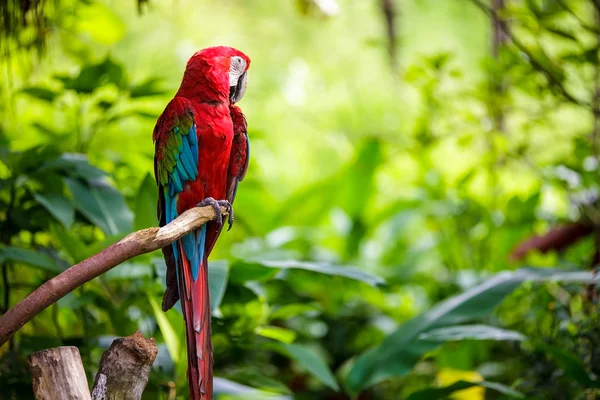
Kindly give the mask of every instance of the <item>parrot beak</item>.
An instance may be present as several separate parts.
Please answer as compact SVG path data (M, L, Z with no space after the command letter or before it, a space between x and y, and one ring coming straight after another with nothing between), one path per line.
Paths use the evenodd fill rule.
M237 84L233 86L230 86L230 100L231 104L237 103L243 96L246 90L247 84L247 70L238 78Z

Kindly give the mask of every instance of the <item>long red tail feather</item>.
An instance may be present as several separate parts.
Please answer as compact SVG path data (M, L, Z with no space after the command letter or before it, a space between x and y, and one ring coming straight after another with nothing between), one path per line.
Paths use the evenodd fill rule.
M180 269L179 278L180 292L180 299L185 320L188 361L188 378L190 389L190 400L213 400L213 378L212 369L213 359L212 354L211 331L210 299L209 295L207 254L205 252L200 268L198 279L194 282L190 273L190 263L183 250L183 246L179 242L179 253L181 261L178 265Z

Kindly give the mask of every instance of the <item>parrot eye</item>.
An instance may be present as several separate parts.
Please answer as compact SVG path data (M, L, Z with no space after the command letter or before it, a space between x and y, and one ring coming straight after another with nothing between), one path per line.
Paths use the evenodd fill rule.
M232 56L230 60L230 72L232 73L236 73L240 75L244 72L246 65L245 60L238 56Z

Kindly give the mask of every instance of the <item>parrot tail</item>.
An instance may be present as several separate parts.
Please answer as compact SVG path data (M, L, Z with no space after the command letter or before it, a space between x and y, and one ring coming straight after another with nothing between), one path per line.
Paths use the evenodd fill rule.
M181 263L178 263L178 271L179 291L183 314L185 319L188 360L188 377L191 400L213 400L213 383L212 366L213 362L211 338L211 324L207 253L205 253L206 225L197 231L184 236L178 244Z

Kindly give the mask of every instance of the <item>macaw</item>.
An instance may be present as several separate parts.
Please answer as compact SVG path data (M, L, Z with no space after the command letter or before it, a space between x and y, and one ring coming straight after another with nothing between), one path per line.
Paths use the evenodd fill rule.
M245 93L250 59L244 53L229 47L219 46L200 50L189 59L179 90L158 119L153 134L155 146L154 170L158 188L158 215L160 227L169 223L179 215L192 207L211 205L214 209L218 218L163 249L167 269L166 276L167 285L162 304L163 311L168 311L179 299L185 320L188 358L188 376L191 400L211 400L213 383L210 306L207 259L222 229L224 223L219 206L227 206L229 229L233 221L232 204L236 195L238 184L245 176L249 158L249 147L246 119L240 108L235 105Z

